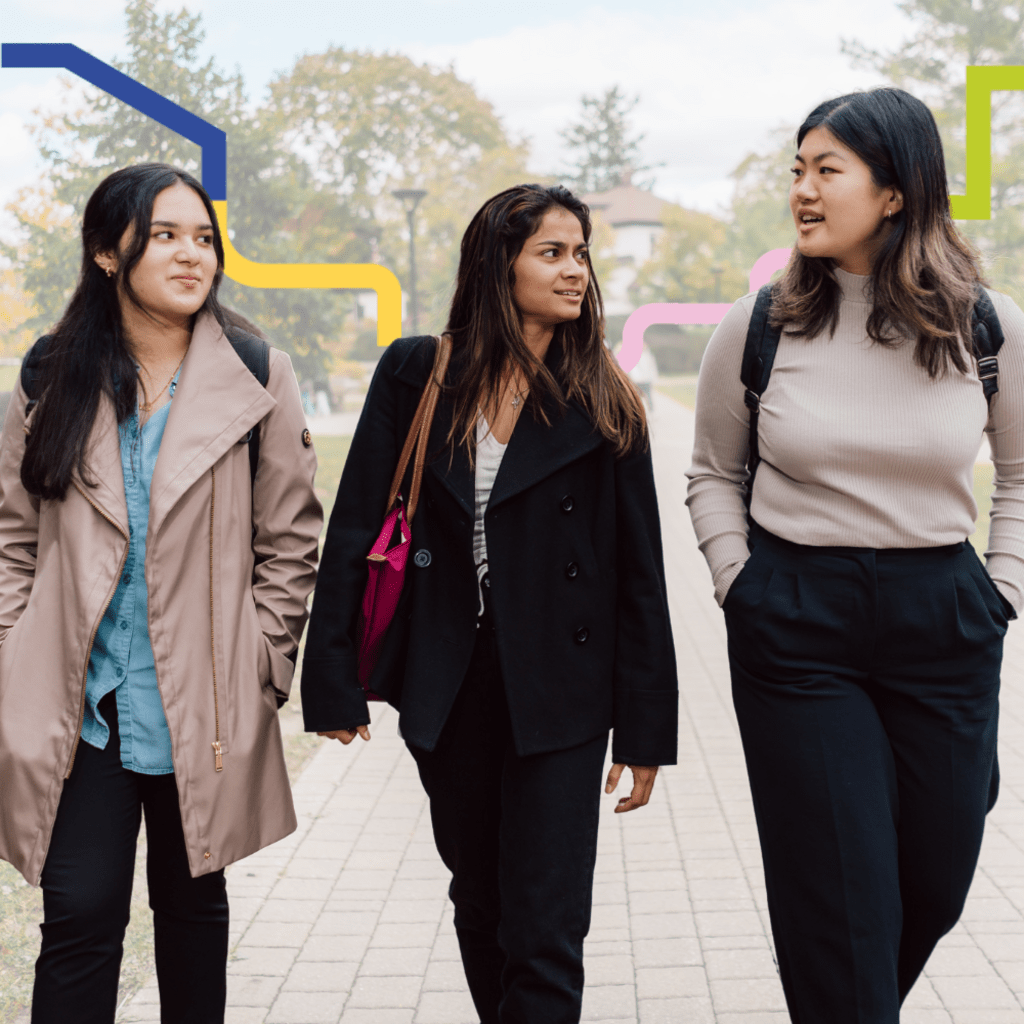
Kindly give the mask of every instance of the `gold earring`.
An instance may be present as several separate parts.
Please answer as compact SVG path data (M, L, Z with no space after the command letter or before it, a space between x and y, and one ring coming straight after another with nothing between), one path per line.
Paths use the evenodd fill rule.
M106 267L106 274L108 278L112 277L113 273L112 269L108 267L107 269Z

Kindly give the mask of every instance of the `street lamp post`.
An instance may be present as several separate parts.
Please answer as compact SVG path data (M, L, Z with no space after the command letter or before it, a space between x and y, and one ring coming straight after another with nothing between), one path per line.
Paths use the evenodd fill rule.
M715 264L711 266L710 271L715 280L714 289L714 301L718 304L721 300L721 289L720 287L722 275L725 268L719 264Z
M415 249L414 236L414 214L419 203L427 194L427 190L417 189L399 189L392 190L392 194L404 204L407 216L409 232L411 317L413 334L418 333L418 305L416 281Z

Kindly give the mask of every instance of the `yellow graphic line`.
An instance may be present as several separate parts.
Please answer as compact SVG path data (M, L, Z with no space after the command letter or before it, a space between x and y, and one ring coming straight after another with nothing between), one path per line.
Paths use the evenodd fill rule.
M241 255L234 247L228 235L227 200L214 200L213 205L217 215L225 253L225 274L237 283L250 287L265 288L374 290L377 295L377 346L386 346L401 335L401 289L399 281L389 269L376 264L271 264L254 262Z
M966 71L966 114L965 118L966 136L966 194L951 196L951 214L954 219L969 220L991 220L991 95L993 91L1009 91L1024 90L1024 66L967 66Z

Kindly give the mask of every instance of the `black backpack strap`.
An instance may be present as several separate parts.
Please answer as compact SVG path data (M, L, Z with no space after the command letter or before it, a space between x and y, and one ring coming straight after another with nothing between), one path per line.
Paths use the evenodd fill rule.
M20 381L28 400L25 410L26 417L37 403L40 371L40 365L52 336L44 335L36 341L25 356L23 360L20 372Z
M976 301L972 313L972 333L974 350L977 361L979 377L982 383L986 399L990 406L992 397L998 392L998 363L997 354L1003 343L1004 337L999 319L989 295L982 286L978 284Z
M773 286L767 283L759 290L752 313L747 333L741 368L741 380L745 387L744 401L749 411L749 445L747 466L748 474L745 499L749 510L755 475L760 462L758 438L758 423L761 399L769 380L781 335L781 329L770 326L770 316L773 294Z
M238 356L261 385L266 388L269 377L269 368L270 346L265 340L235 327L229 327L225 332L228 339ZM248 434L249 455L251 482L254 483L259 460L259 425L257 424Z

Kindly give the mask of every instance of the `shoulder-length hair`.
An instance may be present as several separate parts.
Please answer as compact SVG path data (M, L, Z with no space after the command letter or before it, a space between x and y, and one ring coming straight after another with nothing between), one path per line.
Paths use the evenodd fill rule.
M867 321L867 334L874 341L889 346L909 337L916 339L915 360L934 378L947 371L950 365L967 373L963 342L970 351L971 315L980 278L976 254L951 219L942 144L933 115L924 103L899 88L881 88L827 100L812 111L797 132L797 147L812 128L824 128L869 166L873 183L880 188L895 188L903 195L902 209L891 216L892 230L875 255L872 272L873 307ZM813 338L828 328L833 335L838 324L841 290L833 273L834 259L803 256L795 249L773 303L772 322L798 337Z
M619 455L647 442L646 418L638 392L604 343L604 314L601 296L588 253L589 282L579 318L557 325L552 343L560 342L561 357L552 372L531 353L524 340L521 315L512 296L515 282L513 264L549 209L563 208L576 217L588 242L592 232L588 207L565 187L526 184L512 187L489 199L473 218L462 239L457 281L445 332L451 336L454 377L454 412L449 444L464 443L471 458L479 407L500 388L509 371L518 369L529 383L528 401L535 417L549 424L545 404L562 410L570 399L579 401L593 419L597 430L614 445Z
M199 312L210 312L223 327L230 321L216 298L224 267L223 245L212 203L200 182L186 171L166 164L145 163L116 170L101 182L87 202L82 225L82 262L78 283L65 311L45 345L37 370L38 402L21 465L21 481L28 492L44 499L64 499L76 467L83 482L90 483L85 464L86 446L103 392L114 401L118 423L122 422L136 409L138 384L135 363L124 331L119 294L123 293L137 308L144 309L131 283L131 273L142 258L150 239L153 204L158 194L179 182L195 190L209 214L218 266L209 292ZM118 253L117 271L110 277L95 261L96 254ZM131 233L123 250L120 242L128 229Z

